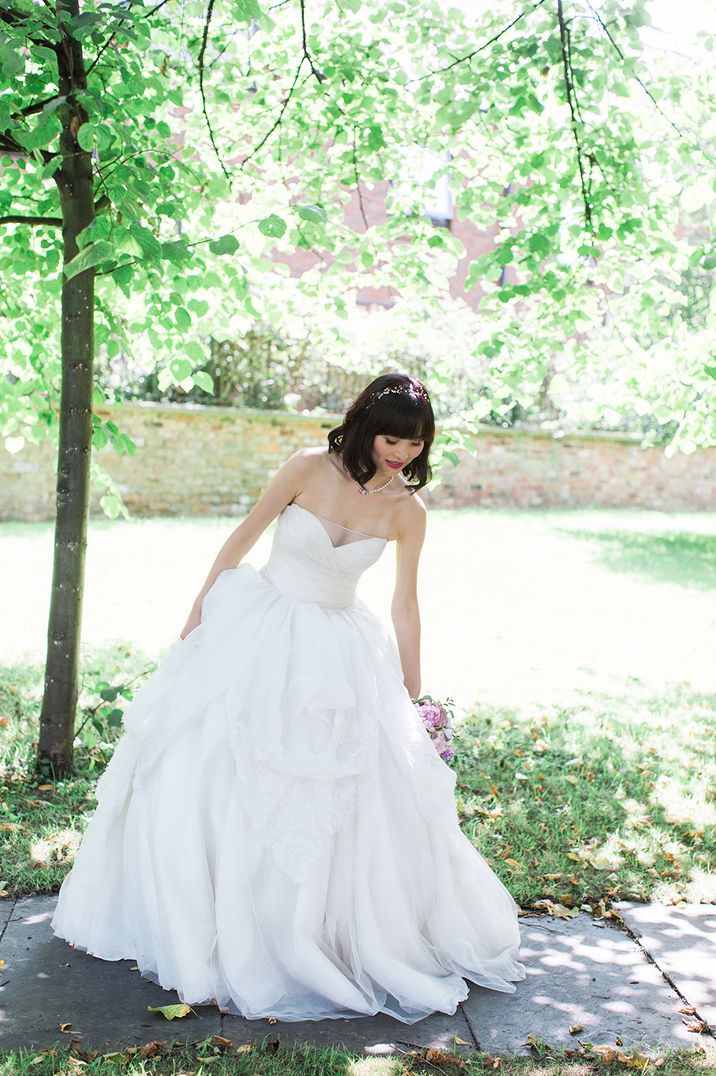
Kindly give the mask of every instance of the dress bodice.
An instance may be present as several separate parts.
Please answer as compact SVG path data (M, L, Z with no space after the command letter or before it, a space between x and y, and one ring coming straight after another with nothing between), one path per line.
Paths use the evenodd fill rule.
M331 521L326 520L302 506L292 502L283 509L278 518L270 554L260 573L284 593L291 597L337 608L349 606L354 602L357 585L364 571L377 561L388 542L387 538L360 534Z

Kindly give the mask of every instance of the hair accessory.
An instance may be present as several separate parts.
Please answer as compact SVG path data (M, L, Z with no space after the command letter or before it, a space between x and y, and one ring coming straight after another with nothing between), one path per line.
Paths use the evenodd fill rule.
M422 386L412 387L406 387L403 385L388 385L372 397L366 408L371 407L375 401L390 393L402 395L418 397L419 396L427 398L427 395Z

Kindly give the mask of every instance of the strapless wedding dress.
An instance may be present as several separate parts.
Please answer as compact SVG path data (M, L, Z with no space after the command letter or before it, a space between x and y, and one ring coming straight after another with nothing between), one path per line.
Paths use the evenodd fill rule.
M469 991L466 981L509 993L526 974L519 958L518 910L513 898L458 826L454 771L439 757L404 685L398 650L386 626L355 593L361 574L381 556L388 540L351 531L291 502L278 517L269 558L260 570L247 563L222 571L203 601L201 623L184 639L175 640L124 712L125 729L96 787L97 805L61 889L50 926L73 946L106 960L134 959L142 975L191 1004L215 1004L230 1014L291 1021L363 1016L383 1012L410 1024L435 1011L453 1013Z

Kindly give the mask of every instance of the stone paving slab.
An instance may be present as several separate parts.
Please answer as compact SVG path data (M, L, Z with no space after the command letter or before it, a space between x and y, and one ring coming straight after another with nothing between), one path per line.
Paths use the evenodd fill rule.
M132 960L104 961L74 949L52 932L50 924L57 897L53 894L18 899L0 945L0 954L5 961L0 992L0 1051L25 1047L67 1046L71 1038L77 1038L81 1046L106 1051L122 1044L141 1043L155 1038L194 1039L221 1032L221 1013L210 1007L203 1007L208 1013L186 1020L167 1021L161 1014L149 1012L146 1005L161 1005L177 1001L177 997L129 970L136 963ZM60 1033L58 1025L71 1021L71 1034Z
M527 971L527 980L517 984L516 994L505 995L475 987L464 1005L469 1024L481 1049L494 1053L529 1054L525 1041L530 1033L552 1046L577 1046L579 1041L613 1046L618 1035L625 1049L665 1046L694 1047L701 1036L688 1032L678 1009L684 1003L626 932L584 913L570 920L547 917L522 917L520 921L522 938L521 957ZM573 1035L568 1028L580 1024L584 1029Z
M661 970L697 1010L699 1016L716 1029L716 905L689 905L682 907L621 901L614 904L627 925Z
M214 1006L194 1006L196 1014L168 1022L161 1014L149 1012L145 1006L177 1003L178 995L142 978L137 971L131 972L135 960L106 961L74 949L51 931L50 922L56 903L56 894L1 901L4 912L12 912L0 948L5 963L0 988L0 1050L8 1051L22 1047L66 1046L73 1036L86 1048L106 1051L159 1038L168 1042L198 1040L219 1033L237 1043L279 1038L283 1044L310 1042L320 1046L343 1043L350 1049L378 1054L395 1053L398 1040L452 1049L454 1035L468 1043L462 1049L476 1049L467 1020L460 1008L454 1015L435 1013L411 1026L384 1015L353 1019L269 1023L267 1019L251 1020L222 1013ZM59 1023L71 1022L70 1035L59 1031Z
M0 899L0 940L1 940L9 919L16 902L14 897L10 899Z
M530 1032L551 1045L577 1045L578 1041L613 1045L618 1034L624 1047L697 1046L702 1037L688 1032L678 1008L684 1003L632 937L624 931L583 914L572 920L525 916L521 918L522 956L528 976L511 995L472 986L469 997L453 1015L436 1013L409 1026L384 1015L364 1018L275 1023L222 1014L213 1006L195 1006L196 1014L173 1022L147 1010L146 1006L176 1003L178 995L142 978L132 960L105 961L74 949L50 929L56 894L0 901L7 923L0 950L5 963L0 980L0 1050L65 1045L75 1036L83 1047L106 1051L159 1038L168 1042L195 1041L219 1033L238 1043L277 1039L285 1045L307 1041L321 1047L337 1044L364 1054L390 1054L414 1046L437 1046L450 1050L458 1038L458 1050L482 1049L497 1053L529 1053L525 1040ZM71 1023L71 1035L58 1031L62 1022ZM569 1026L582 1024L584 1031L570 1035Z

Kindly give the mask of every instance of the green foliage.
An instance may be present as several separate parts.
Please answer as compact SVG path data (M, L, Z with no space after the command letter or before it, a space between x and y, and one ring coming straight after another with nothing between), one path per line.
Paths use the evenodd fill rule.
M0 383L0 429L10 448L55 432L60 390L58 309L60 281L88 271L97 275L96 343L99 359L151 357L159 383L182 392L213 392L206 365L209 340L235 340L261 321L277 326L299 315L341 351L358 288L390 286L425 320L452 322L462 306L448 285L466 248L447 228L436 233L424 210L431 184L448 174L458 220L494 230L494 246L468 257L466 288L483 292L471 340L444 363L480 372L482 411L505 419L549 399L557 423L637 426L648 415L649 437L686 451L716 441L712 218L713 206L714 91L705 68L647 55L639 30L649 21L645 4L608 0L588 16L575 0L558 5L532 5L518 21L506 0L479 12L402 1L272 5L232 0L207 23L206 3L186 0L179 20L171 5L84 3L80 13L21 0L3 9L0 37L0 265L4 286L0 339L6 376ZM58 227L2 223L10 215L59 218L63 211L56 181L61 160L60 132L69 115L76 117L79 150L91 155L98 213L81 235L80 252L65 265ZM88 85L65 88L58 81L57 49L71 45L84 54ZM343 211L360 180L366 227L358 233L347 225ZM417 146L452 155L427 182ZM307 269L299 280L288 277L282 257L300 250ZM107 430L95 434L95 447L129 445ZM377 374L375 361L357 356L351 368ZM367 196L376 184L385 214ZM206 115L198 71L201 57ZM441 371L431 370L439 393Z

